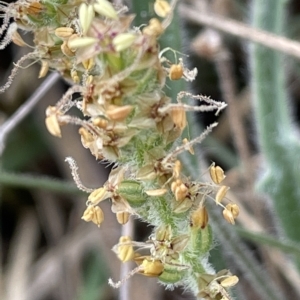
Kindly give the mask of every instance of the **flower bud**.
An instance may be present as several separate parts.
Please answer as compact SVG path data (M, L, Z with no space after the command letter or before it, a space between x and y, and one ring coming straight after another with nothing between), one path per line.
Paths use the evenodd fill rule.
M166 284L174 284L182 280L186 274L186 268L179 267L174 265L174 266L170 264L166 264L164 267L163 273L157 278L162 282Z
M127 200L130 205L134 207L137 207L143 205L146 200L144 192L143 194L143 189L141 184L136 181L126 180L121 182L118 186L117 193L126 200Z
M207 254L209 250L210 250L213 243L212 232L212 230L208 223L204 228L191 226L190 237L191 245L192 249L198 253L199 253L199 257L200 256L204 254Z

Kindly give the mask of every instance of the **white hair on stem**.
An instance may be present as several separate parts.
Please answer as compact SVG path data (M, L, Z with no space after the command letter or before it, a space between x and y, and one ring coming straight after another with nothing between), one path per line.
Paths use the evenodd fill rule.
M0 88L0 93L2 93L6 91L11 85L20 68L22 67L21 64L28 59L32 59L36 57L36 53L35 52L31 52L25 55L21 58L17 62L12 70L10 75L8 78L6 83L1 87Z
M77 163L76 162L72 157L66 157L65 160L69 165L73 179L75 183L78 188L79 189L87 193L90 193L94 191L94 189L92 189L88 188L83 185L81 180L79 176Z
M175 157L182 153L182 152L187 151L191 148L190 147L197 143L201 143L212 130L212 129L218 125L218 123L216 122L207 127L203 133L199 136L192 140L187 143L177 147L171 152L163 159L162 164L164 164L168 162L172 157Z

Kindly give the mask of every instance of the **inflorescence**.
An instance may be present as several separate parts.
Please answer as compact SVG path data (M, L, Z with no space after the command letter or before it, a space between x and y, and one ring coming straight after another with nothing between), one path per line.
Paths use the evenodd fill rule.
M32 60L41 64L39 77L45 77L49 70L56 70L72 85L56 105L49 107L46 112L46 126L52 135L61 137L61 127L68 124L78 125L82 145L90 150L97 160L103 160L115 164L106 183L97 189L86 188L79 179L76 162L70 157L66 159L71 168L74 180L79 188L89 194L86 208L81 219L99 226L104 220L104 214L99 204L106 199L111 199L112 211L120 224L125 224L131 215L137 216L155 227L147 242L133 242L129 236L122 236L113 250L122 262L135 261L137 266L127 277L136 273L157 278L168 287L179 285L192 289L200 299L231 299L228 290L239 280L226 269L214 274L207 261L208 253L212 246L212 234L206 204L210 198L223 209L223 218L233 225L239 213L239 207L225 197L229 187L222 185L225 175L221 168L212 164L209 169L211 182L192 181L182 170L182 165L178 155L187 151L193 156L193 145L202 141L217 124L212 124L196 139L189 141L183 138L182 134L187 125L186 112L214 111L218 113L227 105L204 96L196 96L182 91L173 102L163 91L167 80L193 80L197 73L197 69L189 70L181 58L172 62L163 55L170 49L159 50L158 40L172 20L175 1L156 0L154 10L158 17L150 20L148 24L135 28L131 24L135 16L127 13L127 7L113 5L106 0L20 0L12 4L0 3L0 9L3 13L3 23L0 32L4 36L0 49L12 42L19 46L28 47L31 51L17 62L7 82L0 90L4 92L11 84L15 76L26 60ZM19 30L33 33L31 44L27 44L19 34ZM72 107L76 107L82 112L84 119L68 114ZM200 106L189 105L189 99L199 100ZM110 279L110 284L118 288L123 281L115 283ZM74 94L80 95L76 100L72 99Z

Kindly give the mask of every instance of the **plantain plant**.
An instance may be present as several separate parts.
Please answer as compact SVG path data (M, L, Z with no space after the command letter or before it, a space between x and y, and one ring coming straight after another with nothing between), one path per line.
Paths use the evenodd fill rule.
M169 47L160 50L158 39L165 31L172 21L176 1L155 0L153 7L157 17L150 19L146 25L136 27L132 25L134 18L124 6L114 6L106 0L85 1L79 0L63 0L49 1L22 0L6 5L1 2L1 9L5 14L1 34L5 33L1 48L5 47L10 41L20 46L28 47L33 50L17 62L7 82L0 90L4 92L10 85L19 68L28 60L41 63L39 77L45 77L50 69L57 72L72 85L58 102L46 110L46 125L52 136L61 137L61 127L70 124L78 126L83 147L87 148L97 160L101 160L114 165L104 186L94 189L87 188L80 181L76 163L71 157L65 158L71 168L74 180L79 189L89 194L87 198L87 206L81 219L100 226L104 219L101 202L110 198L112 205L112 211L120 224L126 224L131 216L137 217L153 226L153 231L147 241L134 241L128 236L121 236L119 242L113 249L122 262L133 260L137 265L125 279L115 282L110 278L109 282L115 289L131 276L137 273L146 276L155 277L167 287L180 286L189 289L200 299L230 299L228 289L238 283L238 278L226 270L214 271L207 258L212 246L213 236L206 207L207 201L212 201L222 208L223 216L230 224L234 224L239 212L238 206L225 198L229 187L221 184L226 175L220 167L212 164L209 169L211 181L193 180L183 170L179 155L185 152L194 155L193 145L202 141L217 124L213 123L198 137L190 141L182 136L187 124L186 113L198 111L213 111L217 114L226 107L226 103L213 101L208 97L181 91L171 99L165 94L164 89L168 82L181 80L192 81L198 73L196 69L189 70L176 50ZM24 30L33 34L32 44L27 45L17 30ZM81 118L71 114L70 109L75 107L83 113ZM190 99L200 102L200 106L188 104Z

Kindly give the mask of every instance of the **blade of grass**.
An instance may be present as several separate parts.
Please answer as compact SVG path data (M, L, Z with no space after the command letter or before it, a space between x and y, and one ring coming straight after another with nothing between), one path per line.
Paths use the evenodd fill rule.
M0 184L3 186L9 186L23 188L48 190L51 191L64 194L85 195L87 194L79 190L75 184L67 182L62 182L61 179L57 179L44 176L35 176L27 174L21 174L6 172L1 169L0 176Z

